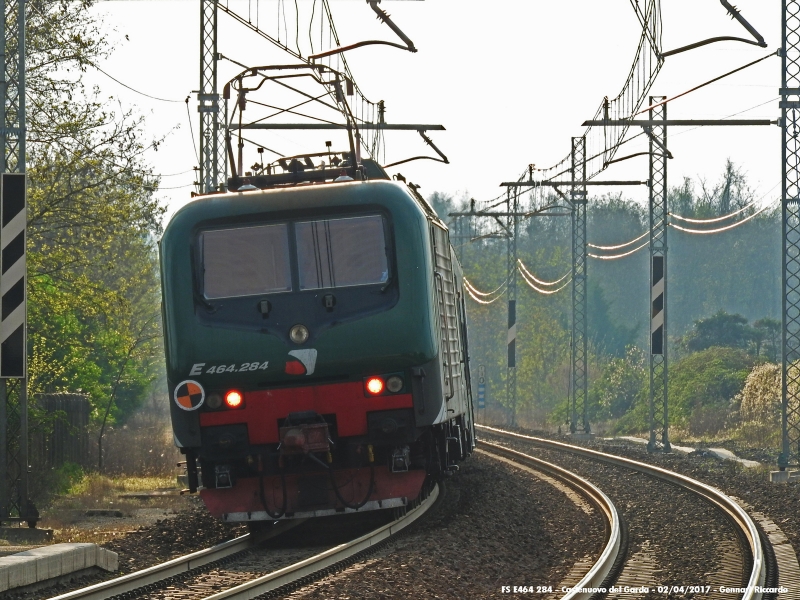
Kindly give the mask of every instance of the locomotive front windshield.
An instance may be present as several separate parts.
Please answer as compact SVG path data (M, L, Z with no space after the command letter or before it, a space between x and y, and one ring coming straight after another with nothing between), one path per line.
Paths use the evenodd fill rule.
M385 283L388 279L388 266L385 246L383 220L379 215L361 217L300 222L295 224L298 257L299 285L301 290L330 288Z
M203 294L208 299L247 296L291 291L336 288L386 283L390 278L383 216L375 215L344 218L326 219L206 231L200 234L201 253L203 264ZM296 256L297 274L293 285L291 255Z
M204 232L201 238L204 268L204 289L205 297L210 299L271 293L291 290L291 272L289 258L289 245L288 228L286 224L208 231Z

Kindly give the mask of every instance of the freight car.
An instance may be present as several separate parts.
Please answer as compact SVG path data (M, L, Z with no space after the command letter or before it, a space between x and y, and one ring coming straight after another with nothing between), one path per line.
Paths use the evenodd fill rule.
M442 221L415 189L392 180L378 164L369 160L353 169L355 154L346 152L327 166L313 164L314 157L294 157L283 173L228 180L232 191L198 197L175 214L160 241L165 349L174 441L186 458L190 491L199 491L211 514L227 521L256 521L392 508L399 512L422 499L435 479L454 472L475 446L462 273Z

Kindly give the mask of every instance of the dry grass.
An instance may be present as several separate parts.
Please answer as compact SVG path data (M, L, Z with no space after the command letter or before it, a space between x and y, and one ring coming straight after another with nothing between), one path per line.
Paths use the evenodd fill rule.
M102 545L110 541L121 537L136 530L123 527L112 529L105 527L100 527L92 529L87 529L75 527L66 527L58 529L54 528L53 544L64 543L93 543Z
M69 489L66 495L75 497L98 498L125 493L148 491L159 491L176 489L176 476L122 476L110 477L95 473L89 473Z
M153 491L177 490L175 477L159 476L110 477L94 473L86 474L70 488L67 494L57 497L43 514L40 526L54 530L53 543L82 542L104 543L136 530L141 526L151 524L157 519L166 517L165 513L175 513L186 507L188 498L177 495L159 496L147 499L121 498L122 494ZM87 516L89 509L101 509L120 512L123 516Z
M42 515L39 527L54 529L54 543L71 542L84 542L105 543L185 509L191 500L177 495L178 488L176 476L181 472L175 464L183 458L174 446L169 417L169 401L164 395L153 394L139 412L122 425L107 428L103 440L103 469L98 473L98 430L89 430L89 453L82 465L75 465L73 470L52 469L53 484L36 499ZM144 499L120 497L125 494L174 490L177 494ZM87 516L89 509L103 509L121 512L122 516ZM42 475L42 486L46 483Z
M117 476L111 477L91 473L85 475L71 486L66 493L52 498L46 507L40 505L41 519L37 527L53 530L52 543L62 543L81 542L103 544L137 530L141 527L154 524L157 520L167 518L185 509L192 502L188 497L179 495L175 476ZM119 497L124 494L174 490L176 495L158 496L146 499ZM120 512L122 516L90 516L86 513L91 509L101 509Z

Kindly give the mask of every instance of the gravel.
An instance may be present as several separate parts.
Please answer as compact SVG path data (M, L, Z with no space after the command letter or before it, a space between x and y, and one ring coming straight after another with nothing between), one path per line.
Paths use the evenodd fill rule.
M584 474L609 495L629 522L635 551L644 547L654 560L650 564L651 575L643 581L650 584L679 585L713 582L721 583L719 572L726 567L725 557L737 549L730 525L718 516L709 515L710 508L705 503L693 501L695 508L680 499L688 493L658 484L660 491L650 497L636 481L653 479L628 471L621 481L618 469L572 455L537 448L522 441L510 445ZM577 444L593 449L633 459L687 475L717 488L729 495L744 501L753 509L772 519L785 532L795 549L799 547L800 518L796 509L800 495L800 487L797 483L776 485L769 482L768 469L747 469L733 461L724 461L701 453L683 454L648 454L644 446L621 441L595 440ZM554 438L567 443L574 443L565 436L556 437L521 431L529 435ZM733 577L735 573L728 560L729 573L722 578ZM693 533L687 542L685 532L691 529ZM697 524L702 522L708 524L698 529ZM688 593L674 597L691 597ZM665 597L653 593L651 597Z
M779 526L797 551L800 547L800 481L784 484L772 484L769 480L769 470L777 470L775 466L767 466L763 469L753 469L745 468L733 461L725 461L698 453L689 455L673 454L648 454L644 448L616 442L602 441L592 443L590 447L609 453L627 457L681 473L713 486L727 494L745 501L756 511L763 513ZM767 454L768 450L753 450L746 458Z
M129 573L140 570L179 556L203 549L247 533L246 526L225 524L210 516L198 498L193 500L192 505L174 517L156 521L154 525L142 527L103 545L106 549L119 553L119 571L112 573L103 572L56 585L48 589L29 592L15 592L11 590L4 593L3 600L32 600L55 596Z
M444 598L480 598L497 596L502 585L532 585L531 574L546 573L546 580L559 583L576 561L589 555L596 559L603 546L603 533L599 517L589 517L561 492L536 477L478 453L463 464L461 471L447 481L442 499L432 512L363 563L311 586L293 597L330 598L396 598L419 597ZM120 572L93 576L43 591L8 596L14 600L26 600L52 596L136 570L218 543L244 533L247 529L223 524L209 517L201 505L104 545L120 555ZM319 552L327 541L331 545L343 541L339 527L323 521L304 524L282 542L276 537L269 547L286 561ZM197 580L197 590L218 589L217 577L238 577L240 582L283 564L249 557L244 562L202 575ZM149 596L155 598L184 598L195 584L185 583ZM352 521L351 536L363 533L365 524Z
M561 586L573 564L589 555L596 558L604 540L596 518L590 518L562 493L531 475L478 453L463 464L460 472L447 480L444 498L428 516L365 561L294 593L291 598L487 598L501 595L501 586ZM518 448L584 475L609 494L630 525L631 549L642 583L695 584L710 580L721 567L726 550L736 544L730 526L709 507L672 487L666 488L647 477L560 453L540 451L519 443ZM770 485L767 473L702 455L650 455L639 445L597 440L582 445L656 465L694 477L744 501L779 525L796 549L800 547L800 484ZM246 527L224 524L210 517L197 498L189 509L103 545L120 554L119 572L86 577L79 581L29 593L7 593L8 600L28 600L52 596L124 574L231 539L246 532ZM702 533L694 534L688 543L685 533L699 522L706 523ZM673 541L683 545L679 553L670 548ZM287 545L282 549L287 558L295 552ZM315 536L309 536L309 547L317 545ZM628 570L627 577L632 582L638 581Z
M602 550L604 533L598 517L590 518L562 493L541 480L482 454L476 454L463 464L460 471L446 481L445 495L439 507L410 531L362 564L294 593L290 598L326 599L331 598L418 598L477 599L500 596L502 586L558 585L576 561L587 555L597 557Z

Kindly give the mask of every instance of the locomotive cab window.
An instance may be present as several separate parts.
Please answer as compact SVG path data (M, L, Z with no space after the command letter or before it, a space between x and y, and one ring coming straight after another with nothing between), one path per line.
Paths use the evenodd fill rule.
M346 287L385 283L389 280L388 261L383 218L378 215L345 218L327 219L295 223L300 290Z
M235 297L291 291L291 273L288 228L287 224L206 231L201 234L200 240L203 264L203 290L206 298L211 299Z

